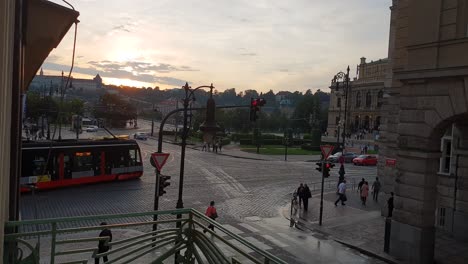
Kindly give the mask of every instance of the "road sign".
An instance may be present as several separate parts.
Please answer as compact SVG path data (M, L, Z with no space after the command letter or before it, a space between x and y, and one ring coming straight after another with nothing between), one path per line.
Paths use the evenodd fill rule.
M170 154L168 153L157 153L157 152L151 154L150 162L152 166L156 168L160 171L166 162Z
M386 161L386 166L395 166L396 164L396 159L391 159L387 158Z
M322 145L320 146L323 156L323 158L324 160L328 158L329 154L330 155L334 148L334 146L330 145Z

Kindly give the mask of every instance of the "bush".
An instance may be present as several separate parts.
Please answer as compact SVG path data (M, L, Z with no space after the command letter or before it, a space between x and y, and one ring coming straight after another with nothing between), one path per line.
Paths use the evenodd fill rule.
M312 143L305 143L307 144L302 144L301 147L301 149L305 150L314 151L318 151L322 150L320 148L320 146L316 146L311 144Z
M304 134L303 137L304 140L308 140L312 139L312 136L309 134Z
M222 138L220 142L222 146L223 144L223 146L225 145L229 145L231 141L231 139L227 137L226 138Z
M240 144L241 145L253 145L253 140L251 139L241 139L239 140Z

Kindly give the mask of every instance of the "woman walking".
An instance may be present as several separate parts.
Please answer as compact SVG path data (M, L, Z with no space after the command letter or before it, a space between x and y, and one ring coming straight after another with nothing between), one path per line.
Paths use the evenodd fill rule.
M218 217L216 209L214 205L215 205L215 202L213 201L211 201L209 206L206 211L205 215L213 220L214 220ZM214 225L210 224L209 223L208 228L211 229L213 232L214 230ZM205 233L206 231L207 230L202 231Z
M361 195L362 205L366 206L366 201L368 196L369 190L368 182L366 181L365 181L361 188Z

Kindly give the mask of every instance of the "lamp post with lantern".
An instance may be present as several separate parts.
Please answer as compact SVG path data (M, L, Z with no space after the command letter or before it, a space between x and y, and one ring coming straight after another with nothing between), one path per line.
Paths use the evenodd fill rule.
M342 123L341 118L341 102L340 105L339 117L338 128L338 134L337 143L339 144L340 131L341 125L341 123L343 127L342 146L342 153L345 148L346 132L347 116L347 112L348 98L350 82L349 73L350 69L348 65L346 72L346 73L342 72L338 72L333 78L332 81L331 88L334 89L337 94L341 92L344 96L345 103L344 110L344 118Z

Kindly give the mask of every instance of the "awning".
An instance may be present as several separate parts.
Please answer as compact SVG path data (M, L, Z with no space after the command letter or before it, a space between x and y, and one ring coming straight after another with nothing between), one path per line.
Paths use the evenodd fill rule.
M25 35L23 39L25 46L24 77L24 86L21 90L25 91L41 66L52 50L57 47L60 42L73 24L78 21L79 12L45 0L25 0L26 8L26 22Z

